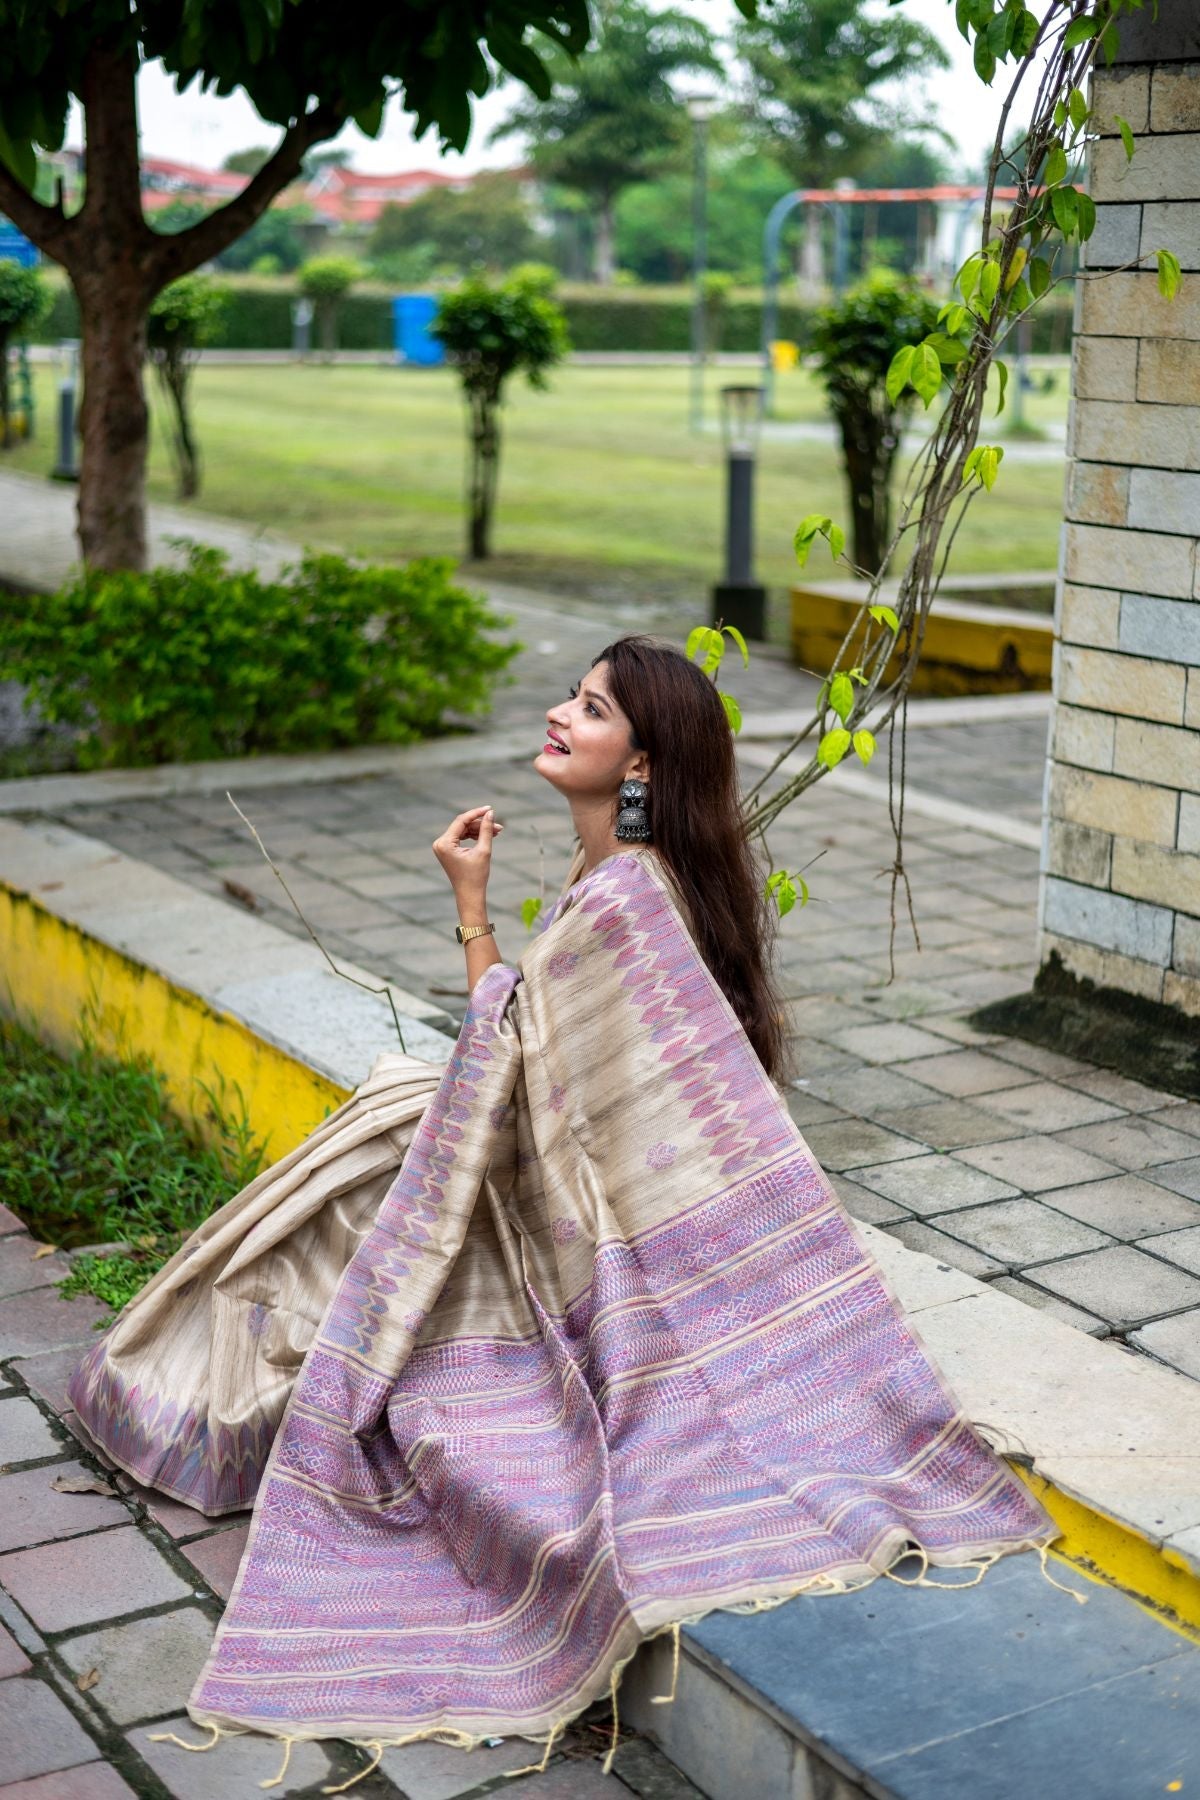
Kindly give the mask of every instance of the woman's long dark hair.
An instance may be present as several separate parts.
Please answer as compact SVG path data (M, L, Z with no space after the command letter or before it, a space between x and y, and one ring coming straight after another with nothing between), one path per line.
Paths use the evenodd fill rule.
M785 1061L780 1002L770 977L769 960L773 934L771 913L743 823L732 735L720 697L711 680L678 649L641 635L619 638L593 660L606 665L608 690L630 722L635 746L650 757L649 808L653 846L674 877L689 911L701 955L732 1006L768 1075L780 1078Z

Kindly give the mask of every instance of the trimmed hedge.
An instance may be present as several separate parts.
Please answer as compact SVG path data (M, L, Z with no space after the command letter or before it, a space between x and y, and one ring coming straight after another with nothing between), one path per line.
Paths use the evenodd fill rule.
M573 351L686 352L690 347L692 302L687 289L619 289L567 288L559 292ZM221 284L229 296L221 331L213 340L213 348L287 350L292 344L291 307L298 292L288 280L221 276ZM338 341L342 349L387 352L392 348L392 290L365 284L350 292L339 305ZM751 353L759 348L761 301L757 296L731 296L722 309L721 350ZM1067 351L1070 347L1072 298L1067 292L1040 304L1033 313L1032 351ZM54 306L36 334L40 343L80 335L78 312L70 286L54 281ZM790 298L780 298L778 337L806 345L811 308Z

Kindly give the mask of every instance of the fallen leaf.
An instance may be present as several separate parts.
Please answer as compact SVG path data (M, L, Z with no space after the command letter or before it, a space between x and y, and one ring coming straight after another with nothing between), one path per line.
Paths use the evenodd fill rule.
M40 1244L34 1252L32 1260L38 1260L55 1253L58 1247L53 1244Z
M223 882L223 888L228 895L250 910L256 912L261 909L261 902L258 896L249 888L227 877Z
M61 1475L54 1478L49 1485L53 1490L66 1493L97 1493L109 1496L113 1495L113 1488L99 1477L84 1473L77 1475Z
M99 1682L100 1672L98 1668L93 1666L80 1675L76 1681L76 1687L81 1692L86 1692L93 1688Z

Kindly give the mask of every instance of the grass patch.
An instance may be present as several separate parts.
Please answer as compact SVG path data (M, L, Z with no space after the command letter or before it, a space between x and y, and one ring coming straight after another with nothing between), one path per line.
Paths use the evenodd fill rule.
M242 1111L209 1093L213 1142L200 1144L169 1111L164 1079L146 1058L120 1062L98 1052L84 1024L79 1049L70 1059L59 1059L19 1026L0 1020L0 1193L37 1239L65 1248L106 1246L78 1257L61 1290L64 1294L89 1293L116 1310L126 1303L204 1219L257 1174L264 1159Z
M564 366L544 394L513 384L505 413L494 560L464 569L465 578L493 576L605 602L648 596L702 609L722 564L725 454L715 425L719 385L747 378L745 370L712 369L706 374L706 432L688 433L688 368ZM378 561L462 554L464 427L459 387L452 372L388 367L201 363L195 374L196 419L205 464L200 510L272 529L296 541ZM781 588L797 578L791 540L800 517L815 510L845 520L847 509L838 449L830 437L822 393L808 370L778 381L779 418L764 431L757 463L756 536L760 580ZM994 492L977 500L953 548L952 574L1055 567L1061 521L1064 460L1048 445L1040 457L1010 455ZM1037 427L1061 431L1066 411L1065 371L1052 392L1027 395L1026 416ZM174 499L161 410L156 410L148 484L153 499ZM44 474L53 455L48 423L41 438L7 453L5 466ZM38 367L43 422L52 417L52 370ZM1003 444L1008 416L989 409L983 437ZM810 572L815 580L834 573L828 559L817 556ZM917 412L914 426L927 430L936 415Z

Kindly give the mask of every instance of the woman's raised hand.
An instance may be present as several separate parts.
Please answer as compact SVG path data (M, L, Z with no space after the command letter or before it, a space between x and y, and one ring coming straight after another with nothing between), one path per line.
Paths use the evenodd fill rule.
M486 909L486 892L490 869L493 837L505 828L495 821L492 806L470 808L456 817L432 846L434 854L450 880L460 911L466 908Z

